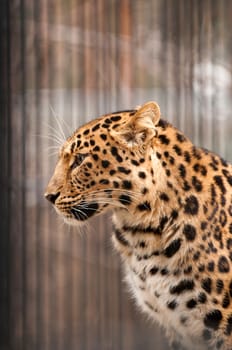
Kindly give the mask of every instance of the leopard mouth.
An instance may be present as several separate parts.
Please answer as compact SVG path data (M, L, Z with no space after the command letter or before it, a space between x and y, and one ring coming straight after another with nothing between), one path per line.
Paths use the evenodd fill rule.
M72 215L74 216L76 220L80 221L84 221L88 219L94 215L95 214L96 214L99 208L99 205L95 202L90 203L84 202L80 202L79 204L75 206L70 210Z

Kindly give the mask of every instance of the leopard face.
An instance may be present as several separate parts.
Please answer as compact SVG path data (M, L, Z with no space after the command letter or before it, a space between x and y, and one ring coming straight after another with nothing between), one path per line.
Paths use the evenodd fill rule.
M165 328L170 343L174 349L216 349L231 350L232 346L232 165L213 153L197 147L181 132L160 118L160 109L156 103L150 102L137 109L105 115L81 127L68 139L61 149L55 171L48 185L45 196L69 224L82 224L91 217L110 209L113 213L114 236L113 241L123 260L127 280L140 308L148 314Z
M155 132L155 125L159 120L159 107L154 104L149 104L144 111L141 107L140 111L133 110L104 116L86 125L78 130L69 138L60 151L59 158L54 174L48 186L46 197L52 202L59 213L70 223L84 222L92 216L103 212L108 209L128 210L129 205L132 212L136 212L136 206L142 194L148 191L145 186L147 174L147 165L152 162L152 150L149 142ZM140 119L144 119L143 123L149 124L144 126ZM134 131L135 125L138 130ZM147 116L147 111L151 112Z

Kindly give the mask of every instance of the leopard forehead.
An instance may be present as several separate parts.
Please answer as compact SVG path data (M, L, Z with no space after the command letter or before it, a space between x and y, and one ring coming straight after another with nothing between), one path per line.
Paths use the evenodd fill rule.
M127 110L125 111L121 111L110 114L105 115L90 122L77 129L71 137L69 137L67 141L62 148L61 153L64 154L73 154L76 152L82 151L87 148L91 148L93 149L97 144L100 149L100 145L108 145L109 147L109 142L112 141L112 136L111 131L118 130L126 125L130 119L136 112L136 110ZM111 140L109 139L111 135Z

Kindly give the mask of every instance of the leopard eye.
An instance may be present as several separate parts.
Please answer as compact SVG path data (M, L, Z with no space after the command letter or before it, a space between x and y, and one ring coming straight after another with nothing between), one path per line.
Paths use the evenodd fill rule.
M89 154L77 154L75 157L75 158L71 166L71 169L73 169L80 165L81 165L81 164L87 156Z

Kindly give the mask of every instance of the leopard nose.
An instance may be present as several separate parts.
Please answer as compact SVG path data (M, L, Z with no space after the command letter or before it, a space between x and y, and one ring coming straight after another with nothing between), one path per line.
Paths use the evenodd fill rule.
M59 197L60 193L61 192L56 192L58 193L45 193L45 198L53 204L55 204L56 199Z

